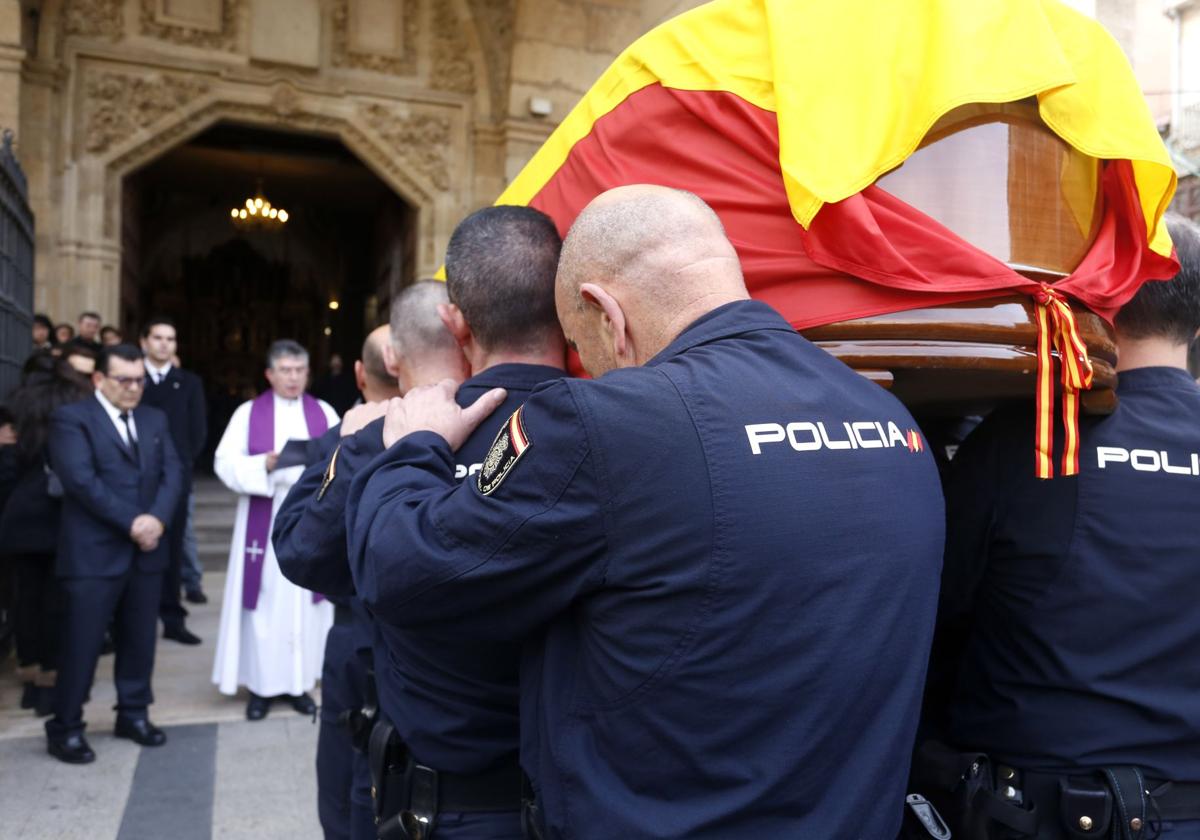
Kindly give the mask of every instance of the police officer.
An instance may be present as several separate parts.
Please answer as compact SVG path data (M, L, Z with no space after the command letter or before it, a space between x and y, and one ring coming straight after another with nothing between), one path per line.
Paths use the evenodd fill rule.
M948 490L949 524L939 639L948 642L940 669L957 671L942 718L951 747L990 759L982 764L988 777L974 780L1011 809L992 809L996 819L964 814L980 830L1005 824L1023 831L1012 836L1150 838L1200 838L1200 613L1195 606L1200 577L1200 390L1186 371L1187 348L1200 326L1200 235L1193 224L1178 219L1168 223L1182 268L1174 281L1146 283L1116 317L1119 405L1111 415L1081 417L1080 474L1042 482L1034 477L1032 409L1027 405L994 413L970 436L955 458Z
M346 561L344 503L348 480L322 487L330 459L343 435L351 434L381 415L381 409L403 384L408 387L464 376L464 360L456 344L441 322L436 306L447 301L444 283L425 280L408 287L392 303L390 326L380 327L368 336L355 375L366 403L350 411L318 441L316 463L307 469L278 510L272 536L282 572L294 583L326 594L335 604L335 622L327 637L322 675L321 725L317 755L318 813L327 840L338 838L369 840L376 837L369 770L366 753L363 709L378 705L371 671L374 634L370 618L355 596ZM357 734L361 750L351 748Z
M401 748L380 757L378 737L373 740L372 762L387 767L380 784L382 833L389 836L430 836L431 826L437 840L503 840L521 838L518 697L519 643L476 636L466 646L444 637L458 635L455 627L436 637L418 637L382 619L376 626L385 656L377 657L381 709L394 728ZM550 218L527 207L500 206L482 209L461 222L450 239L445 262L449 303L441 308L443 322L460 347L472 373L457 392L465 405L494 388L505 388L508 400L459 450L450 468L456 482L478 474L497 429L539 384L564 376L565 342L555 314L554 281L561 240ZM347 480L370 462L359 449L366 447L372 456L382 445L382 422L345 439L337 457ZM386 482L388 456L372 462Z
M451 384L418 390L392 403L384 426L387 455L356 475L350 498L350 561L359 593L377 616L422 638L526 640L521 671L522 763L532 780L531 831L551 837L895 837L932 630L943 539L943 507L935 467L909 414L894 398L803 339L770 306L749 300L736 255L711 209L690 193L635 185L602 194L579 215L564 244L556 285L558 319L594 381L563 379L541 387L503 424L475 479L455 488L455 453L501 395L490 392L464 410L453 401Z

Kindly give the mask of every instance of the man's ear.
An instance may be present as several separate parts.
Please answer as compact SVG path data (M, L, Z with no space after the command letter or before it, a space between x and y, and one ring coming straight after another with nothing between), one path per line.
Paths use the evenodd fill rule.
M399 377L399 360L393 346L390 341L385 343L382 349L385 369L392 377Z
M464 347L471 342L473 337L471 329L458 306L450 302L443 304L438 304L437 309L439 316L447 330L451 333L459 347Z
M100 385L104 378L104 374L99 371L94 371L90 376L92 383L94 388L99 389Z
M354 364L354 375L356 387L360 393L365 391L365 369L361 360L356 360Z
M598 285L591 283L582 283L579 290L585 305L593 306L600 310L602 334L606 335L611 343L615 359L623 359L627 357L628 344L627 325L625 314L618 301Z

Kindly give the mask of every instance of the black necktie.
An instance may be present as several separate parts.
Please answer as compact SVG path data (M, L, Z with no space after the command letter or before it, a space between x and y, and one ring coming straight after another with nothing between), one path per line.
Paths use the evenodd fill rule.
M137 442L130 424L130 417L127 412L123 412L119 416L125 427L127 435L128 446L135 459L138 460L140 455Z

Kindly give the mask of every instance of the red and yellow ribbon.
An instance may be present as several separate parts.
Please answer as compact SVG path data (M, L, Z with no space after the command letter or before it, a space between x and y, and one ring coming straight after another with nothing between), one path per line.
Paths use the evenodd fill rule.
M1048 285L1042 284L1034 296L1038 328L1036 413L1036 476L1047 480L1053 477L1053 464L1054 350L1058 353L1062 371L1062 414L1065 433L1061 473L1067 476L1079 473L1079 409L1080 391L1092 387L1093 369L1085 344L1079 334L1073 311L1065 297Z

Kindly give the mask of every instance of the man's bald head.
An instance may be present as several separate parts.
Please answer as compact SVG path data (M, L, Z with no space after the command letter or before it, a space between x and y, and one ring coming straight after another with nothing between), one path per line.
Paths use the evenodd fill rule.
M688 323L721 304L748 297L737 256L716 213L701 199L690 192L653 185L630 185L607 191L594 199L579 215L564 240L556 283L556 304L564 329L583 357L581 342L606 344L608 340L593 329L605 322L589 323L588 310L601 310L591 287L597 287L612 297L622 311L634 352L627 358L603 358L608 351L598 346L587 348L600 353L600 358L593 357L595 373L626 364L640 364L669 343Z
M438 313L438 305L449 302L445 284L435 280L423 280L414 283L401 291L393 301L390 314L391 339L395 351L402 356L419 356L431 352L452 348L457 351L457 346L453 338L445 328Z
M610 190L597 197L580 213L564 241L557 280L563 291L576 291L582 283L603 280L634 286L647 295L677 301L683 285L723 283L742 284L741 270L734 250L718 217L704 201L690 192L653 185L631 185Z
M385 349L390 339L390 327L385 325L376 328L369 333L363 344L360 360L356 366L356 377L358 386L366 402L377 402L399 395L397 378L388 371L385 359Z
M410 285L399 293L394 300L390 311L391 369L397 374L402 392L418 385L431 383L447 377L461 380L464 375L465 361L453 335L447 330L438 311L439 305L449 303L445 284L435 280L423 280Z

